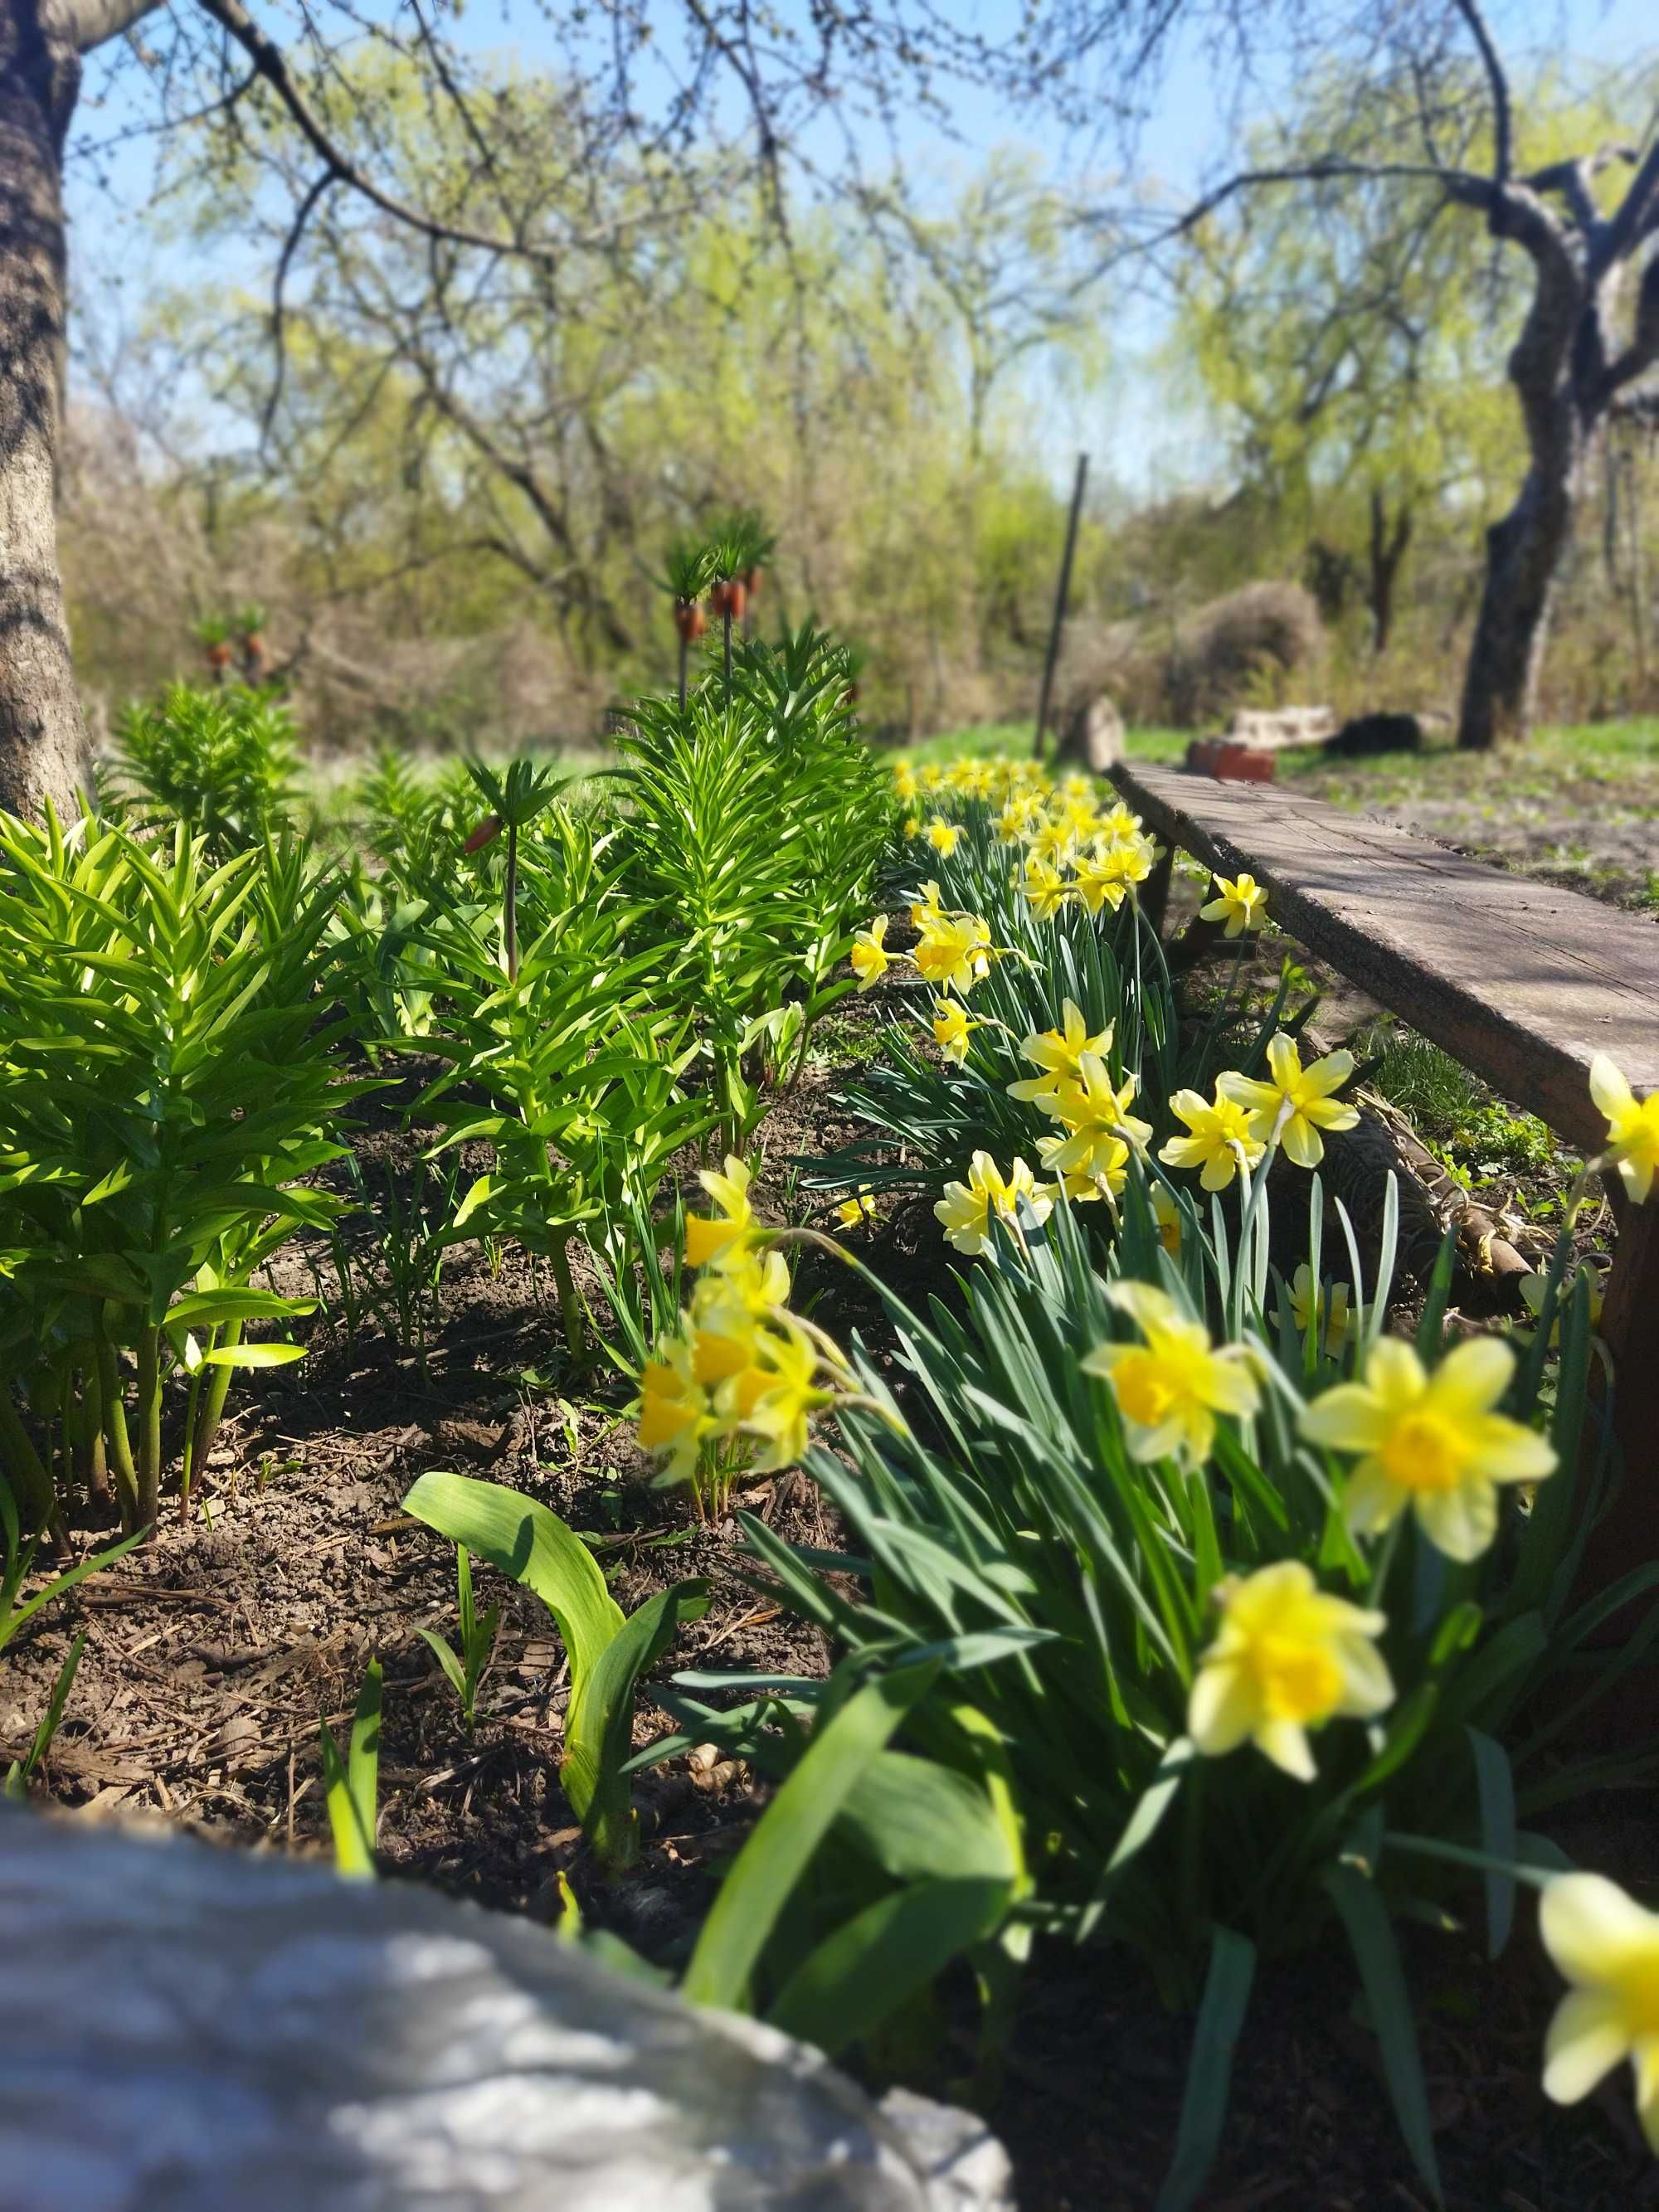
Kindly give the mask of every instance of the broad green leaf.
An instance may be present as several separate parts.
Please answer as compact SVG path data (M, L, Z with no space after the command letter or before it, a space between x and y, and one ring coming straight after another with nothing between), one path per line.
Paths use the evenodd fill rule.
M870 1763L935 1679L936 1668L928 1666L880 1676L854 1692L831 1719L823 1723L729 1869L700 1933L680 1992L689 2002L744 2010L754 1968L793 1890Z
M1218 1926L1213 1932L1209 1967L1196 2023L1178 2125L1175 2158L1157 2199L1156 2212L1186 2212L1194 2203L1214 2162L1226 2118L1235 2053L1249 2002L1256 1960L1255 1946L1237 1932Z
M573 1687L566 1717L564 1763L560 1775L565 1792L600 1858L611 1868L629 1864L637 1849L637 1823L622 1769L631 1754L635 1686L640 1674L654 1663L683 1622L699 1619L707 1608L707 1582L700 1578L684 1581L653 1595L623 1624L594 1664L580 1674L573 1664Z
M326 1801L338 1873L351 1879L374 1879L382 1671L380 1661L370 1662L355 1709L347 1752L343 1758L325 1721L320 1726L320 1743Z
M950 1961L994 1935L1013 1897L1010 1882L983 1875L920 1880L862 1910L818 1945L792 1974L767 2016L769 2024L836 2057L935 1979Z
M1507 1753L1500 1743L1470 1725L1465 1730L1475 1766L1483 1849L1496 1862L1514 1859L1516 1848L1516 1814L1514 1782ZM1513 1920L1516 1884L1512 1875L1488 1869L1485 1876L1489 1958L1496 1960L1506 1946Z
M1387 1910L1375 1883L1348 1865L1329 1867L1321 1880L1342 1918L1358 1970L1380 2048L1385 2080L1401 2131L1418 2171L1437 2204L1443 2203L1425 2084L1411 2004L1399 1952Z
M887 1750L876 1754L855 1783L838 1826L865 1856L895 1879L903 1881L969 1877L1009 1886L1018 1881L1024 1866L985 1790L968 1775L914 1754Z
M571 1658L573 1700L625 1620L592 1553L566 1523L543 1505L502 1485L443 1471L422 1474L402 1501L404 1511L532 1590L551 1612Z
M203 1354L204 1364L235 1369L270 1369L294 1363L307 1356L306 1346L283 1343L257 1343L217 1347Z

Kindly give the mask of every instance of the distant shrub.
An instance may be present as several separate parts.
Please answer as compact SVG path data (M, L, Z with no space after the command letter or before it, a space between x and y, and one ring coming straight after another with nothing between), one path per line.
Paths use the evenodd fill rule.
M1279 703L1287 678L1304 672L1320 653L1325 636L1315 600L1300 585L1271 580L1249 585L1203 606L1179 628L1164 669L1164 719L1186 726L1220 718L1242 703Z
M291 825L298 796L298 750L293 720L285 708L269 693L234 687L208 691L174 683L150 703L130 705L116 728L117 781L129 813L144 828L168 828L179 821L206 838L210 856L218 863Z

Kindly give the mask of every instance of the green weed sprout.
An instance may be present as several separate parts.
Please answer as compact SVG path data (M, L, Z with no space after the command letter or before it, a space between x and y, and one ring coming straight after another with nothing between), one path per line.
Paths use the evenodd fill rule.
M500 1612L500 1604L492 1605L480 1616L475 1605L469 1554L464 1544L456 1546L459 1654L436 1632L422 1626L418 1632L433 1652L456 1694L468 1734L475 1728L478 1691L493 1652Z

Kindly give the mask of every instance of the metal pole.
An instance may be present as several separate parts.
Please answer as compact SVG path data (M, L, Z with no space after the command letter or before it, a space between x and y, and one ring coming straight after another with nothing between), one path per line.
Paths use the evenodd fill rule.
M1033 758L1042 761L1053 684L1061 638L1088 465L1088 454L1079 453L1038 706Z

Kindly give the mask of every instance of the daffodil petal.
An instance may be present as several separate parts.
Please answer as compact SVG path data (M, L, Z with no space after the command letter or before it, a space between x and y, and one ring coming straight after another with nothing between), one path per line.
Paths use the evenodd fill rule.
M1343 1383L1325 1391L1306 1408L1300 1418L1300 1432L1310 1441L1338 1449L1358 1452L1376 1449L1387 1431L1387 1420L1371 1389L1358 1383Z
M1250 1736L1259 1717L1259 1700L1247 1668L1224 1662L1200 1666L1189 1694L1188 1731L1201 1755L1223 1757Z
M1318 1130L1304 1114L1298 1112L1291 1115L1281 1133L1281 1150L1294 1164L1310 1170L1316 1168L1323 1158L1324 1146Z
M1545 2093L1556 2104L1572 2104L1589 2095L1630 2051L1629 2038L1622 2024L1618 2000L1611 1992L1598 1989L1573 1990L1559 2003L1547 2031L1543 2083Z
M1409 1501L1409 1494L1390 1479L1378 1459L1362 1460L1349 1479L1343 1495L1343 1512L1348 1528L1356 1533L1377 1533L1392 1524Z
M1636 1102L1630 1083L1608 1054L1598 1052L1592 1060L1589 1073L1589 1090L1594 1104L1611 1122L1634 1109Z
M1255 1735L1256 1745L1275 1766L1298 1781L1312 1782L1316 1777L1316 1768L1305 1729L1294 1720L1266 1721Z
M1448 1352L1435 1370L1430 1384L1430 1395L1437 1407L1453 1418L1486 1413L1500 1400L1514 1375L1516 1362L1511 1348L1493 1336L1468 1338Z
M1555 1967L1572 1984L1594 1985L1611 1981L1629 1966L1632 1958L1647 1950L1659 1966L1659 1916L1646 1911L1614 1882L1601 1875L1576 1872L1556 1876L1545 1889L1540 1908L1540 1932Z
M1497 1532L1498 1516L1497 1492L1491 1483L1479 1479L1467 1479L1445 1492L1418 1492L1413 1501L1419 1522L1437 1549L1452 1560L1466 1565L1486 1551Z

